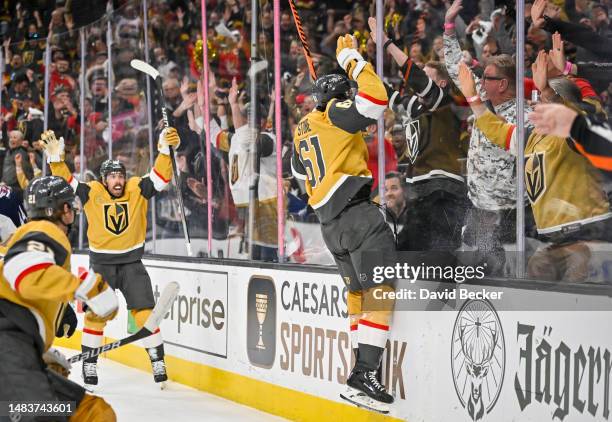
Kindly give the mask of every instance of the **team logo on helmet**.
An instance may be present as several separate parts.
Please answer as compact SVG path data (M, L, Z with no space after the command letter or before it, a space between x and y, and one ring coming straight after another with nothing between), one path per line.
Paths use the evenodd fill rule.
M546 189L545 166L545 156L544 152L536 152L536 153L525 155L525 182L527 194L530 201L533 204L539 200Z
M129 224L129 210L127 202L122 202L118 203L106 204L103 206L104 212L104 221L106 229L115 235L119 235L125 231Z

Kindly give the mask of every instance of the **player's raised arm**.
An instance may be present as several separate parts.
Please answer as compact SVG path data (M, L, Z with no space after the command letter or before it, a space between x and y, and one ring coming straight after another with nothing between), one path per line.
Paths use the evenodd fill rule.
M172 178L172 164L170 156L170 147L175 149L179 147L181 141L177 131L175 128L170 127L165 129L160 133L158 143L158 149L159 153L155 161L154 165L149 174L143 177L140 183L141 194L147 198L153 197L156 193L164 190L170 182Z
M354 100L338 101L330 101L328 105L328 116L333 124L350 133L355 133L366 128L370 124L376 123L376 120L382 116L387 106L388 99L386 90L383 83L376 74L371 64L363 59L357 49L357 40L351 35L338 37L337 48L337 61L346 72L349 78L357 82L358 90ZM327 87L321 86L314 91L325 94ZM329 88L339 85L334 81L329 81ZM328 82L320 78L316 81L324 84Z
M383 33L383 38L379 41L383 44L383 49L391 55L397 64L401 67L404 83L404 88L409 88L415 92L416 96L408 96L400 97L399 92L387 89L387 93L389 98L389 108L396 111L397 107L401 106L409 113L410 117L414 118L426 111L434 111L440 106L450 101L450 97L444 94L444 90L437 85L420 67L413 65L412 60ZM372 40L377 43L376 35L377 23L375 18L369 17L368 22L370 27Z

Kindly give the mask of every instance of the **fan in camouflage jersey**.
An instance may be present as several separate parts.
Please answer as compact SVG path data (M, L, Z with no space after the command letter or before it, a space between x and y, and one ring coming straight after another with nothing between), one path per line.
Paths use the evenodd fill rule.
M471 134L467 163L467 173L468 195L473 207L466 215L463 243L476 248L487 262L489 271L494 274L499 274L505 262L503 243L514 243L517 190L516 192L515 158L511 154L490 142L478 128L474 127ZM504 54L491 58L484 70L482 79L476 77L476 85L480 97L487 100L487 106L509 123L516 124L515 61L510 55ZM455 0L445 15L444 56L447 69L454 83L459 87L458 72L459 63L464 59L454 27L455 20L462 7L462 0ZM526 107L525 124L527 129L532 128L526 114L532 110Z

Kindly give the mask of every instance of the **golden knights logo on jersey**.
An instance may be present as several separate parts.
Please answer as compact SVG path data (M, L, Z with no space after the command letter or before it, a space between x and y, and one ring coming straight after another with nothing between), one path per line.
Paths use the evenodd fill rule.
M406 151L407 156L413 166L418 156L419 150L420 124L418 120L413 120L404 122L407 148Z
M234 155L232 156L231 169L231 183L234 184L238 181L239 177L238 159L238 155Z
M30 50L31 51L26 51L22 54L23 60L24 65L27 65L31 64L34 60L34 52Z
M26 120L19 120L18 125L18 130L22 132L24 134L26 134L27 129L27 125Z
M538 199L542 196L546 189L545 166L545 152L536 152L525 156L525 182L527 194L531 203L536 203Z
M129 225L129 210L127 202L122 202L103 205L104 211L104 221L106 229L115 235L119 235L125 231Z

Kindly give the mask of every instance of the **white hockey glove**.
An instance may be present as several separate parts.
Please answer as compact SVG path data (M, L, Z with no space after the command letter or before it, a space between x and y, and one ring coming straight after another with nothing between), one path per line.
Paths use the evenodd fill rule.
M47 163L63 162L65 153L64 155L65 146L63 137L59 137L59 141L52 130L47 131L42 133L40 142L42 143L42 148L45 150L47 158Z
M69 376L71 368L71 364L63 354L58 350L54 348L51 348L45 352L42 357L44 361L50 369L63 376L67 378Z
M346 72L349 77L355 80L359 74L367 64L357 49L358 45L356 38L349 34L350 35L340 36L337 41L337 51L336 49L337 60L339 64Z
M106 321L112 319L116 315L118 308L118 303L116 295L111 287L103 280L101 275L97 274L91 269L80 276L82 281L75 293L75 298L82 301L87 305L90 318L101 321Z
M170 155L170 147L172 147L176 150L180 145L181 141L177 131L175 128L170 127L166 128L160 133L158 141L158 150L161 154Z

